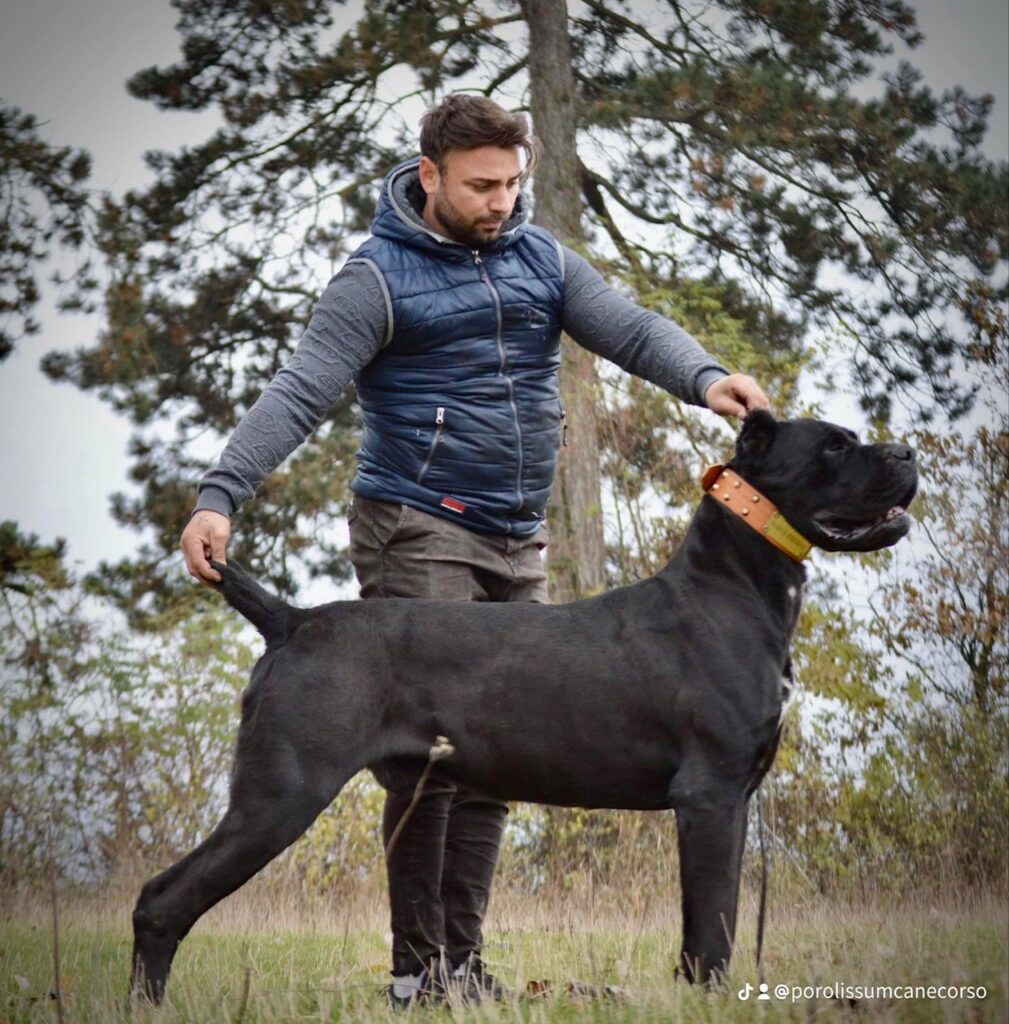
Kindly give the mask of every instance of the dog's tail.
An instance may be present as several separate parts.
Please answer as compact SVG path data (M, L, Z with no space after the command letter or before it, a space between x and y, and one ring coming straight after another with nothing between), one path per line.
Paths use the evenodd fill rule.
M247 572L234 562L227 564L211 561L211 565L223 578L219 588L228 603L252 623L266 639L268 645L282 642L288 638L293 631L298 615L298 610L264 589Z

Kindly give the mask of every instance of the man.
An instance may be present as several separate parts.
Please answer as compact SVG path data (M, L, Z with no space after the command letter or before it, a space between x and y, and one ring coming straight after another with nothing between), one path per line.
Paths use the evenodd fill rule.
M397 166L384 182L372 234L326 288L297 351L238 426L220 461L201 481L196 510L181 539L187 567L196 580L217 582L206 556L224 561L230 516L317 425L350 382L355 380L364 426L350 518L351 556L364 598L415 597L458 600L547 601L541 551L546 543L544 517L563 427L557 377L560 333L685 400L736 417L768 402L752 378L729 374L677 326L619 296L585 260L527 221L527 204L518 190L534 153L526 122L483 97L454 94L423 117L419 157ZM447 971L470 999L500 995L500 987L483 968L481 929L507 807L432 779L401 833L387 863L393 931L393 1006L441 992ZM397 782L393 765L375 772L388 790L383 826L387 844L414 793Z

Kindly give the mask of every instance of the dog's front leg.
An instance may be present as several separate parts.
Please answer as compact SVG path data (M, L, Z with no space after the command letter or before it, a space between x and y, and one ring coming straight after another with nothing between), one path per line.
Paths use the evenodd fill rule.
M691 982L708 983L727 970L734 939L742 857L746 834L747 801L741 793L682 803L676 807L683 913L683 943L679 966Z

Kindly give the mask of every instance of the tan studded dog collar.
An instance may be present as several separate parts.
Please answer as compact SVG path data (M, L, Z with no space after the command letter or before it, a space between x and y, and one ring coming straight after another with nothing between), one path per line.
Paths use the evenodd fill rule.
M735 471L717 464L706 468L701 481L703 489L713 498L737 515L772 544L797 562L803 561L809 554L812 544L792 526L778 510L776 506L748 484Z

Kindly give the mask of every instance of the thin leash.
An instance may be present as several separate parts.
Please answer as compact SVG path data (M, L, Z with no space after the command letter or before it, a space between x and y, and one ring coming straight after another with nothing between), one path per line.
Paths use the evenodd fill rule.
M791 657L786 663L783 675L784 694L779 714L778 729L771 758L765 767L761 783L756 790L756 798L758 842L761 858L761 870L756 949L756 963L760 984L765 982L762 958L766 921L767 896L769 876L768 849L766 839L767 830L764 819L763 808L763 784L770 772L781 735L785 715L795 695L795 682L792 668Z
M762 787L757 789L756 798L759 849L761 856L761 877L757 931L756 960L759 981L763 983L765 979L763 970L762 955L765 928L767 891L768 887L768 859L765 838L765 830L763 814L763 798Z

